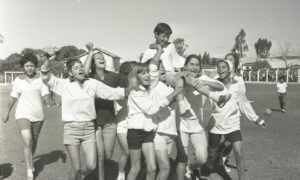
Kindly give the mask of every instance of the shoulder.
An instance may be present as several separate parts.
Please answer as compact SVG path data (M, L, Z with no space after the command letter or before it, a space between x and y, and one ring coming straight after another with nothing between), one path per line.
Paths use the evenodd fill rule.
M175 49L175 44L171 43L170 42L166 48L167 49Z

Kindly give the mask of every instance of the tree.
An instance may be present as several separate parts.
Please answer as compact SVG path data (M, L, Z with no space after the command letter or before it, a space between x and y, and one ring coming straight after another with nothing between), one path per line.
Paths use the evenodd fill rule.
M270 65L266 60L262 61L259 60L255 62L253 66L253 69L262 69L267 68L268 69L272 67Z
M21 59L21 55L17 53L13 53L4 60L0 62L0 72L11 71L20 71L21 69L20 64L19 64Z
M176 38L175 40L174 38L173 44L175 45L177 53L181 56L185 57L185 54L184 54L186 50L189 46L186 44L184 39L182 38Z
M255 47L256 53L258 58L266 58L270 56L270 53L269 52L272 46L272 42L267 40L268 39L263 39L259 38L257 42L255 43Z
M240 55L240 57L245 57L244 52L247 52L249 49L245 39L246 37L246 33L242 28L241 30L237 36L236 35L235 41L234 48L233 46L232 52L237 53L241 54Z
M56 53L56 60L63 61L68 61L66 60L70 57L74 57L80 54L76 53L78 52L78 48L72 45L68 46L64 46L59 49Z
M287 62L287 58L291 52L291 50L292 46L290 41L285 41L284 43L280 42L279 41L280 53L281 55L284 61L285 61L286 67L288 66Z

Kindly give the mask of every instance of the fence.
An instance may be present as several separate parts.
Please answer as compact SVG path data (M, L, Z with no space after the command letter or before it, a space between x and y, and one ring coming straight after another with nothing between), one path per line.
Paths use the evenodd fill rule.
M293 83L300 83L300 68L291 68L287 69L269 69L251 70L247 70L239 72L243 75L244 82L245 80L245 82L260 83L258 82L265 83L275 83L278 81L279 77L284 77L286 82ZM17 77L24 72L8 71L4 72L6 73L0 73L0 84L12 84L12 83L16 77ZM216 69L203 69L203 73L208 76L212 78L214 78L218 75Z

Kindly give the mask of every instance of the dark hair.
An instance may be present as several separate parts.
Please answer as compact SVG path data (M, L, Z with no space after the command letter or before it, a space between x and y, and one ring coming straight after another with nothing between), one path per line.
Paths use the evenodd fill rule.
M221 60L216 64L218 65L223 62L227 65L228 69L230 69L230 67L227 61L223 60Z
M99 54L103 56L103 57L105 61L105 58L102 52L98 51L94 53L93 52L91 63L91 73L92 75L96 73L96 68L94 56L97 54Z
M119 73L125 76L128 76L132 69L132 66L136 63L138 62L135 61L129 61L122 63L120 66L120 68Z
M66 65L68 73L69 72L71 72L72 68L73 67L75 63L81 63L82 65L82 63L78 58L74 57L70 57L67 62Z
M155 28L154 31L154 33L160 35L158 34L164 33L168 35L171 35L172 34L172 30L170 26L168 24L164 23L158 23Z
M187 65L190 61L190 60L194 58L198 60L200 67L201 69L202 67L202 65L200 57L194 54L192 54L186 57L184 65Z
M229 55L230 57L230 55L234 57L234 63L233 64L234 68L234 72L238 72L237 71L239 64L240 61L239 54L235 53L228 53L227 55L226 53L225 60Z
M48 54L50 53L44 52L42 55L45 56L48 60L51 56Z
M26 52L28 53L26 53L21 57L20 64L21 67L24 67L24 63L25 65L27 62L31 62L36 65L34 66L37 67L38 67L38 60L36 56L32 53Z

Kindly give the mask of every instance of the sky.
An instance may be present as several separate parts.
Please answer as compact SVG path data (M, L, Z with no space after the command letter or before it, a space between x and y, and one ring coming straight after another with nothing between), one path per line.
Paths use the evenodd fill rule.
M246 41L249 47L248 58L255 57L254 43L260 38L266 38L272 41L271 56L276 56L280 54L279 44L288 41L292 43L292 54L300 56L300 0L162 0L62 0L0 0L0 33L3 37L3 41L0 45L0 59L4 59L12 53L19 52L25 48L42 48L48 46L60 47L66 45L73 45L84 49L87 42L93 42L95 46L108 50L126 59L134 60L155 40L153 32L155 25L160 22L168 23L172 27L173 33L169 40L179 37L184 38L189 46L186 53L203 54L204 51L209 52L211 57L223 57L233 48L235 37L243 27L246 32Z

